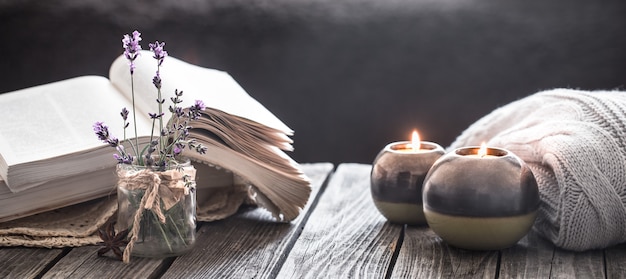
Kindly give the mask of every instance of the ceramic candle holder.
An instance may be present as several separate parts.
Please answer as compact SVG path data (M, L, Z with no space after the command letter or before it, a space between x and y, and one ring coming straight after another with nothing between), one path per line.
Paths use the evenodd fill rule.
M443 156L432 166L424 182L423 196L425 217L432 230L450 245L470 250L497 250L512 246L518 242L530 229L534 223L540 202L537 184L532 172L521 159L509 151L496 148L488 148L485 156L477 156L479 147L468 147L458 149Z
M424 179L433 163L444 154L444 149L435 143L427 142L421 142L419 150L412 150L410 141L390 143L377 155L374 161L371 173L371 193L375 205L382 215L389 221L395 223L415 225L425 225L426 223L423 212L422 195L422 187Z

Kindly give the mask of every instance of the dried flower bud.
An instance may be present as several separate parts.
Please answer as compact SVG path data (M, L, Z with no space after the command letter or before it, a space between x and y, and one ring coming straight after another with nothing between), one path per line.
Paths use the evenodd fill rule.
M157 73L154 77L152 81L154 86L158 89L162 89L161 88L162 81L160 77L159 72L157 72Z
M121 112L120 115L122 116L123 120L127 120L129 113L129 111L124 107Z
M177 146L175 146L173 150L173 152L175 156L179 155L182 151L182 149Z
M160 118L165 114L163 113L158 114L156 113L148 113L151 119L156 119Z
M97 122L93 124L93 129L96 134L101 141L105 141L106 142L109 136L108 127L102 122Z
M129 60L130 71L133 75L135 67L134 60L140 55L141 47L139 43L142 39L141 37L141 33L135 30L132 34L132 36L127 34L123 36L122 43L123 43L124 53L125 57Z
M159 41L155 41L155 43L151 43L149 44L150 50L154 53L153 58L157 60L158 60L158 66L161 66L165 57L167 56L167 52L163 48L165 44L165 42L159 43Z

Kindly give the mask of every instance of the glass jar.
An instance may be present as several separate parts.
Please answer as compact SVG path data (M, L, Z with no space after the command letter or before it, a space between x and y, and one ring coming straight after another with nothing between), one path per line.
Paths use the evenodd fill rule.
M183 163L171 164L163 172L150 167L128 164L117 164L118 181L117 185L118 201L118 224L120 230L129 229L129 243L124 251L125 259L127 252L134 256L158 258L177 256L191 249L195 242L196 220L196 212L195 169L187 158Z

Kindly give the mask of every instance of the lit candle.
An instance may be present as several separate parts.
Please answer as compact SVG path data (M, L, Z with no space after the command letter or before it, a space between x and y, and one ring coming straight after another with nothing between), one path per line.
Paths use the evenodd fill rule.
M409 142L399 142L391 144L390 147L391 150L399 152L412 153L427 152L430 150L428 146L425 146L425 149L421 149L421 141L419 135L415 129L412 133L411 141Z
M535 220L540 201L536 181L530 169L521 159L511 152L502 148L486 147L483 143L482 147L466 147L460 148L443 156L434 163L425 179L423 189L423 201L425 217L430 228L445 241L454 246L467 249L480 250L499 250L516 244L531 228Z
M497 149L493 149L489 148L489 150L484 142L483 142L479 148L473 147L468 147L461 150L461 152L464 156L468 157L487 158L497 158L503 155L505 155Z
M391 222L396 223L416 225L427 224L423 214L422 195L422 186L425 177L433 163L444 154L444 149L436 143L421 141L417 132L414 130L411 141L401 141L388 144L381 150L374 161L371 174L371 192L374 203L381 214Z

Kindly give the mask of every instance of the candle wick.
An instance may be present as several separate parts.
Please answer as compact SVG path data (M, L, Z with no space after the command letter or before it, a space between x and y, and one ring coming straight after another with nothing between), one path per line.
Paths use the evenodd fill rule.
M413 152L419 152L421 149L421 144L417 143L419 144L410 143L411 148Z

